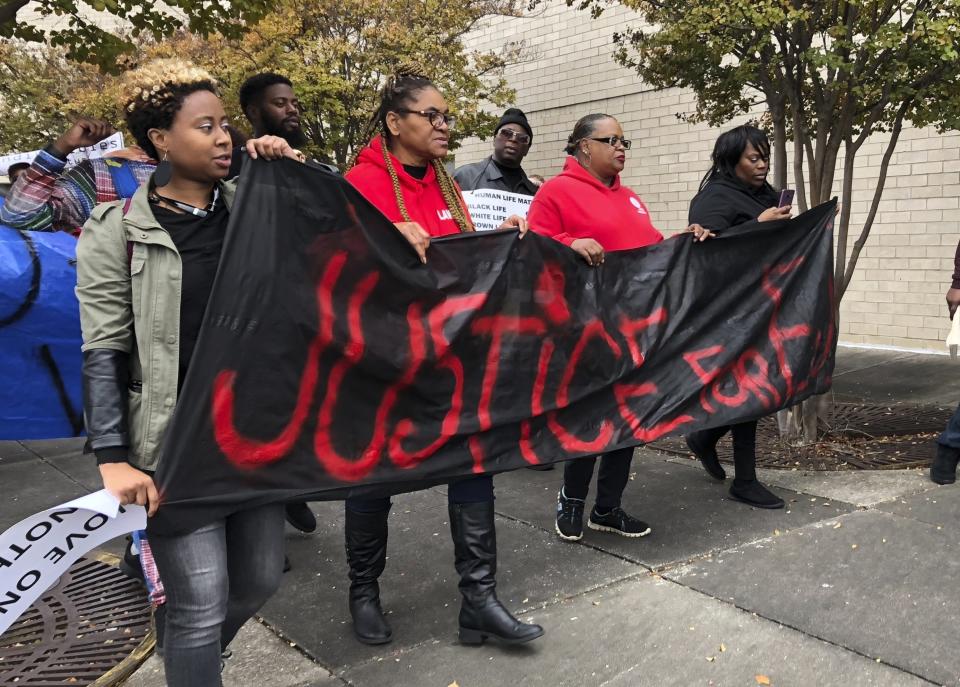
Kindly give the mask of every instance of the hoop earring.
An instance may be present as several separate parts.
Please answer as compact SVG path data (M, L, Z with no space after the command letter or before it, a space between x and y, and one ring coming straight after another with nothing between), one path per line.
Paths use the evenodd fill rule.
M154 182L155 186L166 186L170 181L172 177L172 166L167 157L167 152L164 152L162 160L158 164L155 169L154 176Z

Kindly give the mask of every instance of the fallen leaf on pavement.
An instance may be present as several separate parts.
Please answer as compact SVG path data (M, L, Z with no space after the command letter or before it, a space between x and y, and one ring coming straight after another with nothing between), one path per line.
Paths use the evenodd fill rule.
M707 656L709 657L705 657L708 662L714 662L716 658L715 656Z
M769 677L765 675L755 675L755 679L758 685L772 685Z
M841 522L837 522L834 526L833 528L836 529L841 527L842 525L842 523Z
M719 647L719 650L721 653L726 651L726 648L724 644L722 642Z

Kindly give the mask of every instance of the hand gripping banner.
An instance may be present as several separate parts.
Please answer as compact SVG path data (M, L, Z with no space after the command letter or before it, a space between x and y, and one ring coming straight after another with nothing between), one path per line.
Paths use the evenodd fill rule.
M183 531L243 507L308 494L317 499L402 492L477 474L565 460L696 430L760 417L829 389L836 341L832 278L832 202L785 222L773 222L697 244L685 233L646 249L608 254L602 268L590 268L570 248L531 233L519 241L516 232L486 232L433 240L424 266L392 225L340 177L295 163L255 161L244 170L206 318L166 442L157 479L164 503L149 526L156 531Z

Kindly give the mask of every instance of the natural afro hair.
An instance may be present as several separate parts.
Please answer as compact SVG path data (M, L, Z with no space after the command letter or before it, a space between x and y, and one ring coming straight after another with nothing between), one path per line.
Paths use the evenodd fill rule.
M124 81L126 125L141 148L154 159L159 159L159 154L148 135L148 131L155 128L166 129L170 127L185 98L195 92L205 90L219 96L216 80L206 71L186 61L174 58L154 60L129 73Z
M285 76L271 72L263 72L252 76L245 80L241 86L238 95L239 103L242 111L249 119L248 108L249 106L260 101L263 93L267 88L278 84L282 84L293 87L292 82Z

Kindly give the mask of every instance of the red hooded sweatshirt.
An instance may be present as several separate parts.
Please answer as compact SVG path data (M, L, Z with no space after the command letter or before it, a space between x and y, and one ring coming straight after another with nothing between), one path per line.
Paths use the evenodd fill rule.
M445 200L432 165L428 165L425 177L421 181L408 174L400 161L388 152L389 157L395 169L408 214L411 220L418 223L433 237L460 233L460 228L453 218ZM381 136L377 136L359 154L356 165L345 174L345 178L368 200L375 206L393 223L404 222L395 194L393 185L383 157ZM469 213L464 205L464 211L469 218Z
M569 156L560 175L546 182L534 197L527 216L531 230L570 246L575 239L593 238L607 251L634 249L654 244L663 240L663 235L652 225L647 207L632 190L621 184L619 174L609 188L590 174L573 156Z

